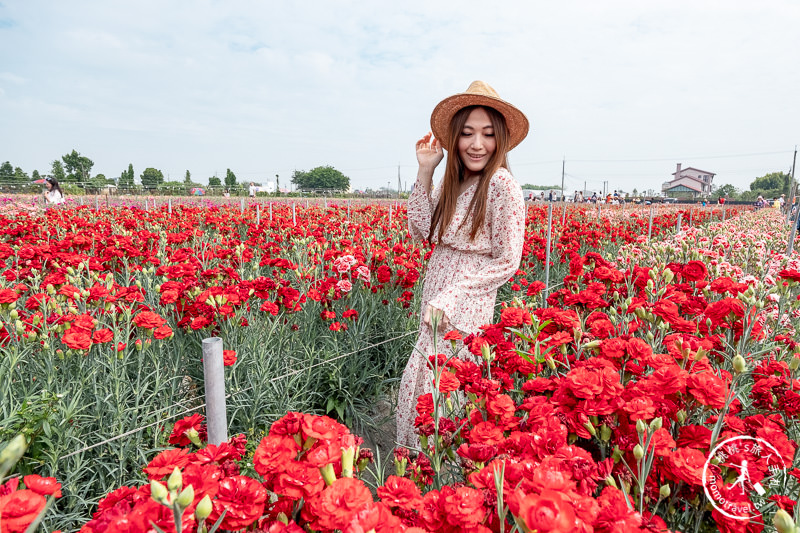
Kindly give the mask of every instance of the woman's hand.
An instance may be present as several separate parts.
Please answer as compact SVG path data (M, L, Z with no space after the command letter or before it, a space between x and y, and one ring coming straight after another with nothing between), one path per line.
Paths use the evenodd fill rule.
M423 323L432 328L434 319L438 320L438 333L446 333L449 329L450 326L448 318L443 311L427 304L423 317Z
M432 133L430 132L421 139L416 142L416 153L419 165L421 170L429 171L431 174L436 167L440 163L444 156L443 150L441 144L438 139L432 137Z

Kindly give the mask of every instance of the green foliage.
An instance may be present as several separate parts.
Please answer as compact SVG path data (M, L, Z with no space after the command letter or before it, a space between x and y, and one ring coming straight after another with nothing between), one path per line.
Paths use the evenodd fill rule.
M127 171L123 171L119 179L118 186L121 189L125 190L129 190L133 188L135 184L134 176L135 176L132 164L129 164Z
M712 196L717 199L723 197L734 200L738 198L739 192L733 185L729 184L725 184L715 190L714 194Z
M788 189L791 178L789 175L782 172L773 172L757 178L750 184L750 191L781 189L779 190ZM788 194L788 190L783 192Z
M215 176L211 176L213 177L209 177L208 182L209 187L221 187L222 183L219 177Z
M237 179L234 173L228 168L226 172L225 181L225 186L229 188L234 188L237 184Z
M9 161L5 161L0 167L0 182L5 183L10 182L14 180L14 168Z
M193 184L192 183L191 178L191 174L189 170L187 169L185 174L184 183L184 184L189 185Z
M91 176L91 170L94 164L92 160L85 156L80 155L75 149L69 154L62 156L62 158L66 174L65 181L78 182L87 182Z
M147 167L140 177L142 185L145 189L153 189L157 187L164 182L164 178L163 173L159 170L151 167Z
M14 172L14 180L17 182L26 182L30 179L28 175L19 167L15 167Z
M158 185L158 194L163 195L174 195L172 196L188 195L192 186L191 181L188 185L183 181L166 181Z
M60 160L54 160L52 163L51 172L52 176L59 182L63 182L66 178L66 174L63 166Z
M538 185L526 184L521 186L522 189L535 190L547 190L556 189L560 190L560 185Z
M41 179L40 172L39 174L38 170L34 169L33 173L32 171L32 177L31 175L32 180L36 180Z
M792 183L791 175L783 172L773 172L757 178L750 184L750 190L741 192L740 200L751 201L755 201L759 195L767 200L776 198L783 194L790 196Z
M295 171L292 176L291 181L296 185L298 189L307 190L333 190L346 191L350 185L350 179L339 171L331 166L319 166L307 172L301 171Z

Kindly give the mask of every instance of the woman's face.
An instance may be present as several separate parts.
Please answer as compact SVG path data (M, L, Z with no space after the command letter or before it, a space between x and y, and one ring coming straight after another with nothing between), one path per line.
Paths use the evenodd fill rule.
M496 149L495 133L489 116L485 109L480 107L471 111L460 134L458 142L458 152L466 171L467 176L478 174L483 171Z
M48 191L52 190L53 185L52 184L51 182L47 181L45 181L46 188Z

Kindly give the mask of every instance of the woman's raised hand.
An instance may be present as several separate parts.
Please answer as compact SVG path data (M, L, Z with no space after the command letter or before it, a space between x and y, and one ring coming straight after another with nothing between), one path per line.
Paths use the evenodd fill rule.
M416 151L418 162L421 168L428 170L433 170L440 163L444 156L443 150L440 141L433 137L431 131L416 142Z

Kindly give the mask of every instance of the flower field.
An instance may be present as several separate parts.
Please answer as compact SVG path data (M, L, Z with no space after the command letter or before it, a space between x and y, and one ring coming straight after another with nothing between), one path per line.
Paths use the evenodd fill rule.
M784 256L787 231L779 212L744 213L694 208L554 208L549 283L545 286L546 207L530 207L521 270L500 290L497 322L464 339L453 331L441 339L440 356L431 358L436 393L418 399L420 450L395 449L392 463L362 446L361 437L380 430L373 406L390 397L415 340L422 277L431 247L409 240L403 205L302 205L289 202L246 205L158 204L157 208L87 205L46 211L5 207L0 216L0 258L5 262L0 291L0 444L9 443L0 466L19 460L0 490L0 528L21 532L45 506L44 526L65 531L177 531L271 531L760 531L796 518L799 363L800 258ZM230 441L217 446L205 443L202 340L213 335L224 339ZM718 444L735 437L765 440L776 452L748 462L734 453L708 462ZM728 516L706 479L730 502L750 512L748 520ZM750 483L735 484L743 459ZM471 357L451 357L457 349L469 350Z

